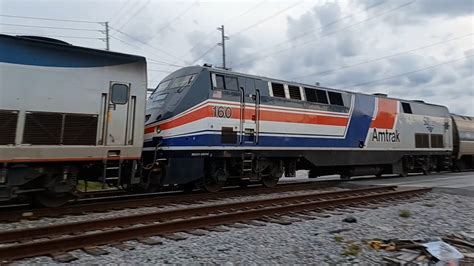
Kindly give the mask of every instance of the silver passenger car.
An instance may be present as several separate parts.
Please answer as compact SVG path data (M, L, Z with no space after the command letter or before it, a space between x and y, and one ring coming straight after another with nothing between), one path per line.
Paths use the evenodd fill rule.
M66 199L74 190L78 179L98 180L115 183L131 182L130 178L141 155L143 139L144 109L146 93L146 61L143 57L75 46L53 39L38 37L0 35L0 200L8 200L23 195L33 196L46 205L54 205Z

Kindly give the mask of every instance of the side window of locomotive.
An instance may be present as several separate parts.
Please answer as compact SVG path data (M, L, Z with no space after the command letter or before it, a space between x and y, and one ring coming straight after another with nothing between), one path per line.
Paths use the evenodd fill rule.
M410 104L405 102L402 102L402 106L403 112L408 114L412 114L412 110Z
M344 104L343 99L341 93L332 92L328 91L329 100L332 105L344 106Z
M290 85L288 86L290 98L291 99L301 100L302 99L301 97L300 88L298 86L294 86Z
M237 78L233 77L227 77L226 75L225 80L225 89L228 90L238 91L238 83Z
M111 90L111 102L115 104L125 104L128 102L129 94L129 88L127 85L123 84L113 84Z
M284 85L283 84L275 83L271 83L272 87L272 92L274 97L285 98L286 98L284 89Z
M224 76L220 75L215 75L216 80L214 81L217 83L213 85L215 85L215 89L219 89L223 90L225 89L225 85Z

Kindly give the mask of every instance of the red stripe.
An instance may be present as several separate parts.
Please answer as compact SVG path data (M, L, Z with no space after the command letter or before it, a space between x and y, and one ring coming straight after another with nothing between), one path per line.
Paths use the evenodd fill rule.
M375 120L373 120L371 124L371 128L390 129L394 128L393 127L395 122L396 116L398 112L397 108L398 108L397 102L398 101L389 99L379 98L378 101L378 109Z
M336 117L324 115L303 114L284 112L276 111L260 110L260 120L264 121L281 122L310 124L340 126L346 126L349 119L348 117ZM170 121L159 125L161 130L169 129L209 117L213 117L213 113L212 106L203 106L189 113ZM246 108L244 114L244 120L250 120L254 119L255 112L255 108ZM240 119L240 108L232 108L231 118ZM154 132L157 126L152 126L145 128L144 133L146 134Z

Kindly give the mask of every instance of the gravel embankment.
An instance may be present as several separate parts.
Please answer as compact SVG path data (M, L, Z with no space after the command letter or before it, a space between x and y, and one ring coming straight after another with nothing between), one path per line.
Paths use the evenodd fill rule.
M201 263L234 264L286 264L359 263L363 265L379 263L387 253L370 249L366 243L370 239L378 238L382 239L397 238L414 239L440 236L461 231L474 232L474 201L472 197L457 196L439 193L430 193L418 201L375 209L368 209L349 214L338 215L299 222L288 225L268 224L262 227L252 226L241 229L232 228L227 232L210 232L203 236L184 235L188 237L186 240L178 241L163 239L163 245L150 246L131 241L127 243L136 247L135 250L123 251L110 247L105 247L111 254L100 256L92 256L77 250L71 253L80 259L73 263L84 264L103 264L107 263L120 264L192 264ZM43 263L55 263L50 257L39 257L16 262L20 264ZM351 242L362 250L355 256L344 254ZM357 218L357 223L346 223L341 220L349 215ZM409 210L411 214L407 219L399 216L400 210Z

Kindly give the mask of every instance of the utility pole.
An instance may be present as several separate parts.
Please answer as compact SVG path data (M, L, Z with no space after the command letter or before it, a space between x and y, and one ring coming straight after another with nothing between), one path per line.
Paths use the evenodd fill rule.
M105 21L105 27L106 43L106 50L110 50L110 43L109 30L109 26L108 22L109 24L108 20L106 23Z
M217 27L217 30L221 31L221 42L216 45L218 45L222 47L222 68L226 70L227 69L226 65L225 50L225 41L230 39L229 38L229 37L225 35L224 25L221 25L221 27Z

